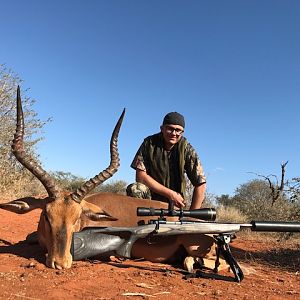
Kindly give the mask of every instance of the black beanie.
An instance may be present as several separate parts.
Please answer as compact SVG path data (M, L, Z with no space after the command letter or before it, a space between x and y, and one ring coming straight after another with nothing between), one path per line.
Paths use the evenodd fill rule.
M179 125L183 127L184 129L185 125L185 122L184 117L180 114L176 112L170 112L164 117L163 121L163 125L171 124L175 125Z

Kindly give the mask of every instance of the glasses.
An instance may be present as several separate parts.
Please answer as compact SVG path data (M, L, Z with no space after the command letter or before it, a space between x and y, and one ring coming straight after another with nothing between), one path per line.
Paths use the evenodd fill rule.
M165 126L166 132L169 134L173 134L174 131L177 136L181 135L184 131L184 130L179 129L181 128L176 128L169 126Z

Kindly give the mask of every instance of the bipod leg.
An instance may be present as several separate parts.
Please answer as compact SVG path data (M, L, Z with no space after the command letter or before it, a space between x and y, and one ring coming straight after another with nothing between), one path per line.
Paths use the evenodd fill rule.
M215 268L214 271L217 272L220 264L219 259L221 254L225 260L229 265L231 269L234 274L236 283L237 282L241 282L243 280L244 276L244 275L238 263L233 256L231 252L229 244L231 240L231 234L221 234L217 236L215 236L215 237L217 244L217 248L216 252L217 256L215 264Z

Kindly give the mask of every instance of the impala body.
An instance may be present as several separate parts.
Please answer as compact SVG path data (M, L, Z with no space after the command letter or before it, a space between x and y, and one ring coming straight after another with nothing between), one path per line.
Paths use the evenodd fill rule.
M167 204L159 201L140 199L109 193L99 193L88 195L94 188L112 176L117 170L119 166L119 156L117 146L118 135L121 126L125 111L123 111L113 131L110 143L111 160L109 166L97 175L86 182L73 193L67 195L60 190L53 179L38 163L24 152L24 120L19 86L17 92L17 121L16 130L12 144L12 152L20 163L39 179L44 186L48 194L45 198L28 197L17 199L7 203L0 204L0 208L21 214L26 213L34 209L42 209L37 231L39 243L47 251L46 266L60 269L72 267L72 257L70 252L73 233L79 231L83 228L93 226L115 226L130 227L137 226L140 221L147 221L148 217L136 217L136 207L145 206L157 208L167 208ZM188 255L195 257L203 257L208 254L214 244L213 238L207 235L199 234L188 234L156 239L156 243L149 245L145 239L138 240L134 245L132 251L132 257L142 257L150 261L159 262L174 260L178 259L178 250L183 247Z

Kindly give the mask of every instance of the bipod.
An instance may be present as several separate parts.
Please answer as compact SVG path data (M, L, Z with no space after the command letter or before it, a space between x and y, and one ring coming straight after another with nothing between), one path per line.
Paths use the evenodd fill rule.
M240 267L238 263L233 256L229 245L231 241L232 237L232 234L220 234L216 236L214 236L216 240L217 245L216 254L217 255L216 259L214 272L218 272L218 268L220 264L219 259L220 261L220 256L222 256L228 264L233 273L235 277L235 281L239 283L243 280L244 276L243 272Z
M189 273L184 276L185 279L194 278L208 278L217 280L234 281L239 283L244 279L244 275L240 267L237 262L234 258L231 252L229 244L234 236L233 234L220 234L218 235L214 235L217 247L216 248L216 256L215 267L213 271L215 273L208 273L201 270L197 270L196 273ZM220 265L220 257L222 256L226 262L229 266L234 275L234 278L218 274L218 269Z

